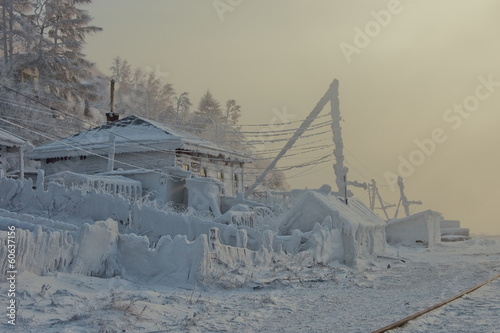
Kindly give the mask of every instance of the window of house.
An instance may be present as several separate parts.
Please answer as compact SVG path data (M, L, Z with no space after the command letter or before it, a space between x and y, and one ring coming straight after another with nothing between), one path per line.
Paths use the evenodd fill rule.
M193 172L198 173L196 172L201 172L200 164L197 162L191 162L190 169Z
M203 177L207 177L207 169L203 167L202 169L201 167L201 176Z
M184 163L182 166L182 167L184 170L189 171L190 169L189 164Z
M239 178L237 174L234 174L233 177L233 193L236 194L239 192L238 189Z
M224 176L222 171L218 171L217 174L217 178L222 181L224 180Z

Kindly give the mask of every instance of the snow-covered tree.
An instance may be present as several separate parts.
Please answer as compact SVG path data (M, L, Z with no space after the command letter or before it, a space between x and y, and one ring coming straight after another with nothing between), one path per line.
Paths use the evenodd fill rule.
M236 125L241 115L241 106L237 104L235 100L234 99L230 99L226 101L226 105L225 116L226 123L233 125L233 126Z
M86 36L102 29L89 25L92 19L86 10L79 8L92 0L0 0L0 58L0 66L2 84L9 88L0 89L0 94L2 98L1 113L5 120L3 126L7 126L5 121L17 121L19 126L9 124L12 130L37 143L54 139L61 135L74 133L95 123L95 106L102 97L103 75L86 59L82 51Z
M287 183L285 175L283 171L275 170L270 171L262 182L262 186L266 189L281 191L289 191L291 186ZM256 177L271 164L272 159L265 159L261 157L257 156L257 159L254 161L253 166L256 171L255 173Z
M132 68L128 61L124 60L120 57L113 58L113 64L110 68L111 72L111 78L115 80L115 93L114 106L116 112L123 115L128 114L131 108L132 77Z
M222 118L222 111L219 103L213 96L209 90L207 91L200 100L199 104L198 109L194 114L201 117L206 117L213 120L213 121L217 121Z
M129 115L134 114L141 115L147 118L158 120L174 121L176 115L173 101L174 99L175 91L172 84L163 82L154 72L146 72L139 68L133 69L127 61L117 56L113 61L111 68L112 78L116 81L115 96L115 111L123 115Z
M33 69L38 76L40 88L51 94L67 100L73 98L80 101L85 97L93 99L93 87L88 81L92 76L90 71L93 66L85 57L82 51L87 35L101 31L101 28L90 25L92 18L87 11L79 8L80 5L89 4L93 0L32 0L33 12L27 18L33 30L32 40L28 41L28 55L22 65L23 69Z
M23 18L29 12L33 5L29 1L21 0L0 0L1 13L0 14L0 28L1 32L0 39L1 41L0 46L3 50L2 57L3 55L3 65L6 67L12 64L14 56L19 52L20 48L26 44L22 42L28 39L27 34L30 30Z
M223 116L222 110L220 104L213 96L211 92L208 90L200 99L197 110L192 114L189 121L189 125L195 134L201 135L205 138L218 142L220 141L218 137L219 133L219 129L218 128Z
M189 98L189 93L187 92L183 92L178 96L174 97L174 98L176 105L176 124L184 124L186 120L189 113L190 108L192 104Z

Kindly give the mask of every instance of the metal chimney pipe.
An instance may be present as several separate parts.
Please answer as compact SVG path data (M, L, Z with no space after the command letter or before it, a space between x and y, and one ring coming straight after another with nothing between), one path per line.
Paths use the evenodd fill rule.
M119 114L115 114L114 111L114 96L115 84L115 80L113 79L109 82L111 82L110 91L110 112L108 113L106 113L106 118L108 123L113 122L119 120Z
M114 112L114 98L115 84L115 80L113 79L109 82L111 83L110 90L110 113L113 114Z

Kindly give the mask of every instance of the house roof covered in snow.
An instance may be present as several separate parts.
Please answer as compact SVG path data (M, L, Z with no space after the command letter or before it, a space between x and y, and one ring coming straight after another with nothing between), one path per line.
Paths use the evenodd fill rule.
M422 217L423 218L427 216L433 216L437 218L438 219L444 220L444 219L441 213L436 211L431 210L428 210L424 211L413 214L399 218L388 221L387 224L388 226L391 225L397 224L403 222L414 220Z
M4 130L0 129L0 145L11 147L24 145L27 141L26 140L21 138L16 135Z
M109 151L111 133L115 138L115 154L149 152L155 151L166 152L173 152L179 149L194 152L206 154L217 157L221 156L226 159L242 162L250 162L250 158L240 153L220 146L212 142L174 128L168 125L133 115L77 134L66 138L37 147L28 157L35 159L53 158L70 156L107 155Z
M338 213L341 218L354 226L362 225L376 227L385 227L386 222L384 221L358 199L354 198L350 198L347 204L341 199L333 195L318 191L308 191L297 203L291 211L287 215L279 229L280 234L290 234L295 228L305 232L312 230L316 222L321 223L326 216L331 216Z

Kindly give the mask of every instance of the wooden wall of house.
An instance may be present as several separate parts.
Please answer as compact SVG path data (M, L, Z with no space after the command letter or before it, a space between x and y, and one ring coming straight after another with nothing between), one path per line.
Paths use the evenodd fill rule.
M224 161L219 158L214 159L206 157L187 155L182 155L177 157L176 161L176 165L192 172L197 176L208 177L222 181L224 184L222 194L230 196L236 196L238 192L243 192L244 170L244 164L239 162Z
M115 164L114 168L115 170L120 168L124 170L128 170L142 168L149 170L155 170L162 169L168 167L174 166L175 160L175 154L168 152L143 152L141 153L137 153L117 154L115 158Z
M76 172L74 173L92 174L105 171L107 167L107 160L96 156L89 156L85 157L70 157L58 159L45 159L41 161L41 167L45 172L47 176L55 174L60 172L67 171Z
M97 156L87 156L85 157L69 157L58 159L46 159L41 161L41 168L45 170L46 175L50 175L64 171L71 171L76 173L93 174L107 171L109 159ZM114 170L120 169L127 170L143 168L153 170L173 166L175 159L173 154L161 152L147 152L145 153L133 153L119 154L115 155Z

